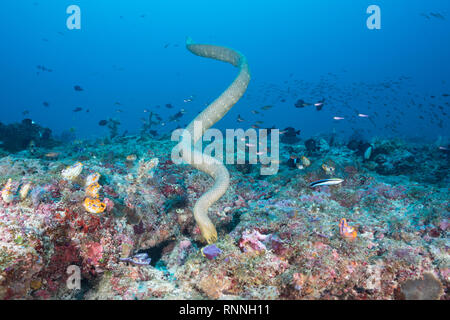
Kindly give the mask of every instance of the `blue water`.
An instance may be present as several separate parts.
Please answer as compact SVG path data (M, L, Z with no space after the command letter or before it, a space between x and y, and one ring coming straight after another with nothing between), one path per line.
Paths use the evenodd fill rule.
M162 133L186 124L230 84L237 70L226 64L194 56L184 48L185 37L190 36L197 42L229 46L245 54L250 64L252 79L246 95L216 127L223 128L248 127L256 121L265 121L263 126L284 128L289 125L302 130L302 138L316 134L330 132L334 129L345 134L363 130L370 136L387 135L434 140L449 133L449 100L441 96L450 92L449 76L450 72L450 4L449 0L343 1L327 0L305 1L280 0L240 1L159 0L107 1L2 0L0 14L1 45L0 74L0 122L11 123L27 118L52 129L55 136L71 128L77 138L92 138L108 135L108 128L97 125L100 120L114 118L121 122L120 132L138 133L147 109L158 113L165 119L183 108L187 111L180 123L170 123L157 129ZM66 26L66 7L76 3L81 9L81 30L68 30ZM375 4L381 7L381 30L369 30L366 26L367 6ZM319 112L311 108L296 109L294 105L298 98L313 102L327 97L327 105ZM349 121L356 109L374 119L374 124L359 118ZM386 81L400 82L394 90L376 90ZM253 115L250 111L269 104L274 106L263 115ZM394 123L399 128L393 133L384 126ZM37 65L48 67L52 72L38 72ZM428 16L430 12L442 14L446 20ZM319 91L310 92L320 84L321 79L326 79ZM244 123L236 123L238 113L245 119ZM343 116L346 120L335 122L333 116ZM303 86L294 85L299 79L307 83ZM175 107L169 110L163 106L169 102ZM182 101L192 95L195 99L187 103ZM74 90L75 84L85 89L80 92ZM74 114L75 107L80 107L84 110Z

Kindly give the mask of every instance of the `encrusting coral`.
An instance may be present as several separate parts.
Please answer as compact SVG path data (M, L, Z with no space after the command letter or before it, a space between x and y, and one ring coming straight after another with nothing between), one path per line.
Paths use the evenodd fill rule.
M199 198L194 207L194 216L204 238L209 243L214 243L217 239L217 232L215 227L209 218L207 213L212 204L222 197L228 188L230 179L228 171L222 162L205 154L203 154L201 150L190 146L195 146L197 141L201 139L205 131L221 119L242 96L247 89L250 79L250 74L248 64L246 58L240 53L229 48L218 46L202 44L195 44L189 37L186 42L187 49L196 55L221 61L227 62L240 69L239 74L230 86L214 101L190 123L184 131L181 142L178 146L181 152L183 160L195 168L210 175L215 181L214 186ZM192 159L203 159L200 161L195 161ZM199 126L202 130L198 130Z

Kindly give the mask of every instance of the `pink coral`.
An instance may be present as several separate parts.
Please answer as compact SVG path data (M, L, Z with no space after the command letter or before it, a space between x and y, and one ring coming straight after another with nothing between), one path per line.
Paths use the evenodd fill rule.
M107 212L111 212L112 211L114 207L114 203L111 199L107 198L104 198L103 202L104 202L106 206L106 210Z
M103 255L103 247L100 243L94 242L90 242L85 245L85 249L84 254L87 258L88 262L94 265L98 265L99 264L99 260L101 260Z
M244 252L259 251L263 251L267 250L266 246L260 241L265 241L268 237L268 235L264 235L259 232L260 231L255 230L251 231L245 230L240 240L239 241L239 245L240 249Z

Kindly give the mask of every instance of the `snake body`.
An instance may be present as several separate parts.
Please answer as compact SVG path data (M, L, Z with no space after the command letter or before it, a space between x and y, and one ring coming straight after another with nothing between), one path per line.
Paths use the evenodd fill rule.
M238 68L239 72L237 76L228 88L190 123L185 130L178 148L180 149L183 160L195 168L211 176L215 181L213 186L197 200L193 210L195 219L205 240L209 243L213 243L217 241L217 232L214 225L208 216L208 210L212 204L222 197L228 189L230 178L228 170L222 162L206 154L203 154L201 149L195 146L197 141L201 139L204 133L224 116L243 95L247 88L250 80L250 73L247 61L244 55L237 51L226 47L204 44L196 44L189 37L186 42L186 46L189 51L196 55L229 63ZM202 130L194 130L200 123ZM193 159L202 159L201 163L193 160Z

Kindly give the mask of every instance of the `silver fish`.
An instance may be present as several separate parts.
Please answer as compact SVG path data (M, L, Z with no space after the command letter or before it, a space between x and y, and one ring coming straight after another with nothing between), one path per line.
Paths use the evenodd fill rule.
M369 160L371 156L373 149L373 147L371 146L369 146L364 153L364 158L365 160Z
M120 258L119 260L123 262L127 262L136 265L149 265L151 261L151 258L149 258L147 253L139 253L141 254L137 254L132 257L124 258Z
M328 179L324 179L312 182L311 184L310 182L310 187L314 188L315 187L322 186L337 185L343 182L344 181L343 179L335 178L332 178Z

